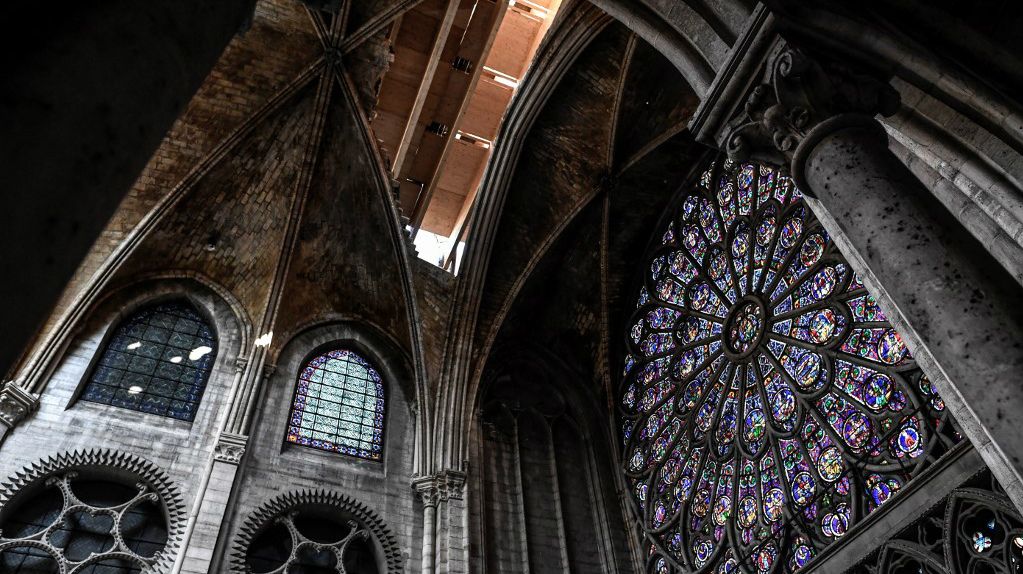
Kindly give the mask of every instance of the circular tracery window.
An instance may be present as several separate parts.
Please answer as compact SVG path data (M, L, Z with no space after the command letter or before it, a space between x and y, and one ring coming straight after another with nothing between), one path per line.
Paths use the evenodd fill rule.
M366 507L344 495L318 491L303 491L284 495L257 509L244 525L234 546L231 571L259 574L374 574L401 571L400 551L389 531L378 517Z
M945 424L944 404L884 314L807 207L789 178L765 166L726 164L708 169L682 202L653 256L630 325L620 401L625 470L635 507L650 544L650 571L754 572L762 574L797 570L846 532L852 523L884 502L957 437Z
M379 574L369 542L369 533L355 521L316 507L295 508L286 514L279 516L253 540L246 555L246 564L251 573L268 573Z
M0 572L12 574L35 574L73 572L77 574L138 573L151 571L168 539L167 520L158 495L146 484L127 484L118 481L84 478L73 470L44 479L41 488L29 489L3 508L0 543Z

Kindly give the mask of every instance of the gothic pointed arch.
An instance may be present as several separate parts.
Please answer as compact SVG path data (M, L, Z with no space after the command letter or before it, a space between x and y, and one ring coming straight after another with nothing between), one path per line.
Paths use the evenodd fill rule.
M194 420L205 390L219 346L213 326L187 298L176 297L150 303L135 310L119 323L111 336L104 344L79 398L83 400L188 421Z
M608 431L595 397L553 352L518 345L498 348L489 366L473 437L475 449L470 465L479 481L470 485L478 504L474 509L483 540L473 553L477 568L500 574L527 570L538 573L573 572L630 572L624 527L609 478L613 467L607 451L597 446Z

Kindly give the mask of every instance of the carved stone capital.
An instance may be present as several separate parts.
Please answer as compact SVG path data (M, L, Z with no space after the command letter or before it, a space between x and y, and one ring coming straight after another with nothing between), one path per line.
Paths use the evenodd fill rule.
M441 472L438 476L438 481L441 493L442 500L455 499L459 500L463 498L464 488L466 480L466 474L463 472L449 469Z
M416 493L427 507L436 506L440 503L452 499L459 500L463 498L466 479L466 474L461 471L449 469L432 475L413 478L412 486Z
M235 372L240 375L246 368L249 362L248 357L240 356L235 359L234 363L235 367Z
M436 507L441 498L440 491L436 475L422 476L413 478L411 485L416 494L422 501L426 508Z
M38 407L39 400L13 381L8 381L0 390L0 423L11 429L23 420Z
M277 365L267 363L263 365L263 375L264 379L269 379L273 376L277 369Z
M836 117L852 114L858 116L891 115L899 109L900 95L888 82L840 63L811 57L799 49L785 45L766 64L762 82L752 88L747 97L743 109L733 121L725 143L728 156L737 161L753 160L779 165L788 165L792 160L797 148L814 128Z
M214 456L215 460L237 465L239 464L245 452L248 440L248 436L226 433L222 433L215 447Z

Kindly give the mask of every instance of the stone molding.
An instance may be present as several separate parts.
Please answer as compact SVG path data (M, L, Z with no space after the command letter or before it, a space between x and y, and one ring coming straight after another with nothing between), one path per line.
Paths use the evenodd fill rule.
M746 27L738 37L730 52L727 60L719 69L708 93L702 98L689 123L689 129L696 140L716 148L732 114L729 105L733 102L740 101L749 90L751 81L762 67L762 63L771 52L777 41L777 20L768 8L761 3L754 10L748 19Z
M957 532L960 525L982 518L1000 524L989 528L1003 528L1002 550L1016 549L1009 543L1018 533L1018 527L1023 517L985 466L981 464L966 478L946 492L933 504L900 528L890 528L878 546L864 557L854 562L844 561L837 566L848 566L844 569L811 568L811 572L830 571L851 573L862 572L892 572L897 570L899 557L911 557L924 564L928 564L937 572L969 572L982 571L982 566L991 571L992 562L1006 566L1011 565L1009 552L984 552L968 546L970 541ZM933 538L934 534L923 534L931 529L940 530L940 539ZM928 522L929 528L921 529Z
M124 480L126 475L144 484L159 498L166 513L168 529L166 545L150 568L152 572L168 572L175 560L176 555L181 549L187 519L184 502L180 492L165 472L152 462L134 455L107 449L94 449L62 453L42 459L24 468L0 483L0 513L23 492L32 492L40 483L58 475L81 473Z
M248 436L224 432L219 438L214 450L214 460L236 465L240 464L241 460L245 453L248 440Z
M12 429L38 407L40 400L13 381L8 381L0 390L0 423Z
M887 81L841 63L814 57L795 47L780 43L765 65L760 83L752 87L730 125L724 145L729 157L737 161L756 161L783 166L792 164L797 149L811 131L830 120L843 116L872 117L877 114L890 116L899 110L900 95ZM809 195L806 185L800 185L801 191Z
M347 495L334 492L316 489L290 492L279 496L262 505L250 514L243 524L232 546L230 562L231 572L243 573L249 571L246 562L246 556L249 546L266 528L274 523L276 519L305 507L322 509L331 508L348 515L372 537L380 546L385 564L379 565L385 567L383 571L389 574L397 574L403 572L401 550L394 535L377 513L361 502Z

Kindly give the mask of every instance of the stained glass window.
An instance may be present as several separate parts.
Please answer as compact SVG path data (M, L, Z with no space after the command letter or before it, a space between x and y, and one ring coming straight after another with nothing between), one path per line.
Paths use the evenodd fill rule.
M189 421L194 419L216 355L216 341L210 327L190 303L181 300L156 304L137 311L122 322L106 346L81 395L83 400Z
M623 461L633 504L649 545L648 572L778 573L798 570L868 513L890 499L916 474L960 439L937 392L917 366L907 346L806 205L789 177L765 166L726 162L710 167L685 195L652 254L628 329L620 406Z
M383 382L377 370L363 357L351 350L337 349L318 356L307 363L299 374L286 440L292 443L345 454L371 460L381 460L385 400Z

